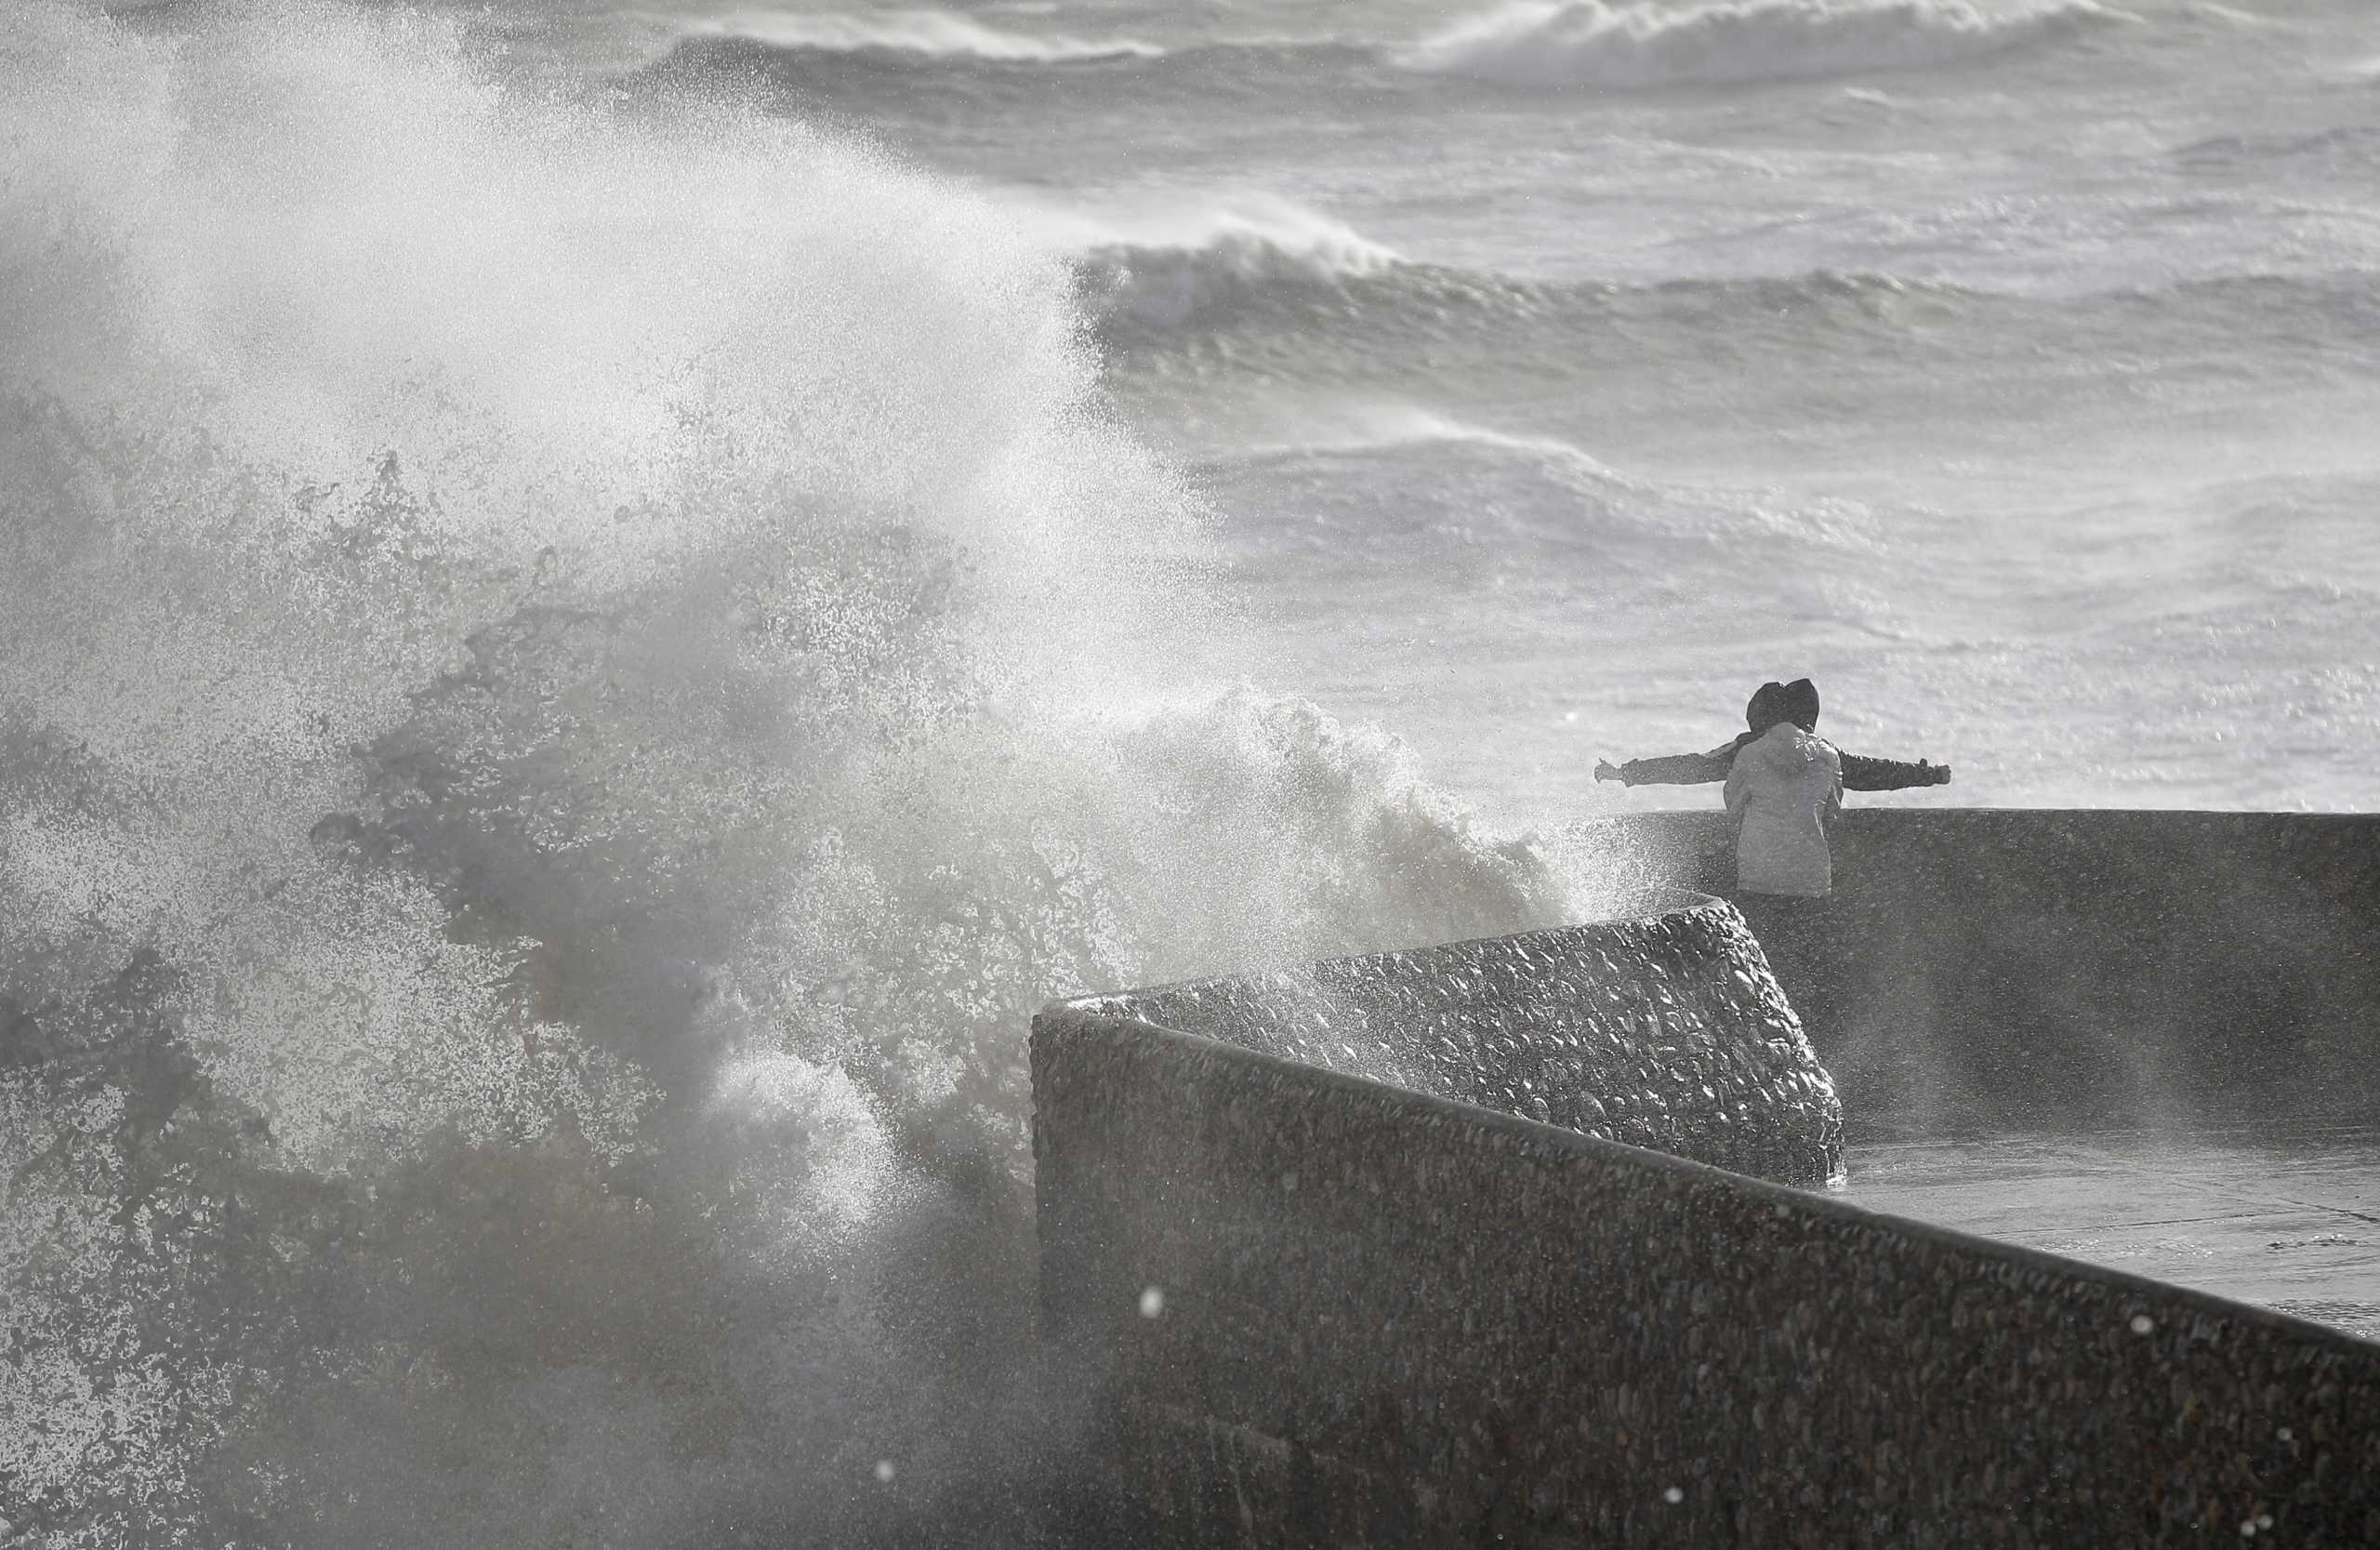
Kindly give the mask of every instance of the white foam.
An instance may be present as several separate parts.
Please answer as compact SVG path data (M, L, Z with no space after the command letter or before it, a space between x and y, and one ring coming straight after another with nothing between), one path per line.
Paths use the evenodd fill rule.
M860 15L773 11L740 11L687 24L690 34L747 38L776 47L838 53L892 53L935 59L970 59L1006 64L1070 63L1161 58L1167 51L1159 46L1132 38L1088 39L1063 34L1039 35L992 27L965 15L938 10L881 11Z
M1588 86L1617 89L1835 74L1955 63L2030 43L2061 28L2118 15L2090 0L2032 0L1996 9L1971 0L1728 0L1683 7L1587 0L1516 0L1456 24L1399 52L1396 61L1409 69L1538 86Z
M1395 250L1331 216L1263 190L1127 198L1062 205L1022 192L1003 197L1029 231L1054 252L1078 256L1104 251L1145 255L1212 255L1220 264L1253 269L1286 263L1316 277L1374 273L1402 261Z
M1183 682L1178 662L1216 637L1197 576L1145 558L1191 547L1198 507L1104 411L1061 244L1010 209L794 126L696 103L595 101L510 89L457 21L412 10L257 0L126 25L79 6L20 7L0 86L0 993L23 1006L78 1005L111 1038L178 1026L215 1102L274 1121L223 1165L272 1174L251 1248L304 1239L364 1324L291 1294L252 1326L180 1299L221 1246L205 1228L162 1221L157 1277L111 1231L117 1135L104 1064L0 1070L0 1117L42 1112L70 1130L0 1231L0 1338L58 1354L31 1394L0 1367L0 1405L60 1403L123 1447L34 1461L67 1477L53 1506L121 1539L234 1496L284 1539L523 1544L553 1537L599 1481L637 1543L717 1536L721 1524L797 1522L836 1543L845 1482L896 1456L906 1491L1004 1436L1002 1352L952 1332L1007 1327L985 1277L1031 1254L996 1233L1027 1164L1025 1027L1035 1005L1070 991L1548 922L1567 902L1534 854L1479 833L1390 740L1300 703ZM176 987L126 1029L103 988L138 948L156 952ZM317 1187L371 1224L334 1242L303 1201ZM306 1437L303 1477L247 1474L292 1434ZM723 1416L750 1433L696 1459L651 1439L718 1435ZM1302 226L1275 208L1248 219L1282 242ZM88 1079L100 1099L70 1103L44 1084ZM74 1270L20 1295L28 1263Z
M1122 312L1156 328L1176 326L1213 300L1272 285L1323 286L1387 272L1404 261L1394 249L1331 217L1265 192L1252 192L1179 199L1142 199L1061 206L1027 194L1011 197L1025 225L1052 250L1071 259L1089 283L1094 305L1106 313Z
M874 1107L845 1071L781 1050L764 1050L734 1055L723 1065L704 1112L720 1137L738 1188L762 1201L760 1212L786 1247L806 1247L820 1234L844 1234L866 1226L875 1215L897 1172L890 1139Z
M1453 444L1512 452L1567 465L1598 479L1624 484L1625 478L1588 452L1556 437L1506 432L1430 407L1400 400L1301 402L1296 407L1295 437L1249 448L1251 456L1359 452L1387 448Z

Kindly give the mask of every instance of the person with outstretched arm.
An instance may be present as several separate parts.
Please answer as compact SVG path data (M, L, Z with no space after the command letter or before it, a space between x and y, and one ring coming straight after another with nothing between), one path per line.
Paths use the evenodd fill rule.
M1785 719L1783 706L1789 686L1771 681L1756 691L1746 709L1747 731L1728 743L1704 753L1687 753L1633 760L1616 766L1606 761L1597 761L1593 776L1599 781L1618 780L1630 787L1651 784L1680 785L1726 781L1739 751ZM1881 791L1945 784L1952 778L1950 766L1919 760L1916 763L1839 753L1842 785L1846 790ZM1809 686L1812 723L1816 721L1815 689L1806 679L1796 681L1793 690Z

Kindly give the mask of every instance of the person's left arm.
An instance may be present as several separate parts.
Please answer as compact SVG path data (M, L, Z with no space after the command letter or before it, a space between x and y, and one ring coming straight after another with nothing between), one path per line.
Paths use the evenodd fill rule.
M1881 791L1945 784L1950 779L1950 766L1931 764L1922 759L1915 763L1842 753L1840 757L1843 786L1848 790Z

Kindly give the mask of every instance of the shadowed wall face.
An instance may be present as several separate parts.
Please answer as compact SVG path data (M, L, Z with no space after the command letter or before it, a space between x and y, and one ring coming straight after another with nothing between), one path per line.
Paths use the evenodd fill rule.
M2380 1544L2380 1348L2309 1325L2125 1276L1861 1212L1839 1202L1119 1019L1059 1006L1037 1019L1033 1051L1044 1318L1058 1381L1104 1418L1096 1477L1117 1492L1103 1531L1117 1542L1192 1545L1615 1544L1950 1547L2236 1543Z
M1323 961L1302 973L1195 983L1075 1000L1072 1007L1185 1031L1298 1061L1787 1183L1819 1185L1842 1172L1843 1110L1739 915L1726 904L1671 889L1646 901L1657 913L1550 931Z
M2183 1122L2269 1116L2380 1119L2380 817L2366 815L2081 811L1878 809L1847 813L1833 831L1835 894L1792 921L1756 924L1766 958L1839 1090L1854 1133ZM1724 813L1677 812L1629 815L1594 825L1620 876L1726 893L1733 890L1732 849Z

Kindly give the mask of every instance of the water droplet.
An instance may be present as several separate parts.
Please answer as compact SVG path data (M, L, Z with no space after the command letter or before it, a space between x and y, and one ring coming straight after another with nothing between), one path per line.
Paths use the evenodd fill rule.
M1139 1300L1139 1311L1144 1318L1157 1318L1162 1314L1164 1307L1164 1294L1159 1287L1152 1285L1144 1290Z
M1681 1504L1684 1498L1684 1492L1680 1487L1673 1485L1663 1491L1664 1500L1673 1504Z
M879 1460L876 1464L874 1471L876 1478L881 1483L890 1484L894 1478L896 1472L894 1464L889 1460Z
M2130 1328L2135 1334L2148 1335L2154 1331L2154 1321L2146 1314L2136 1314L2130 1319Z

